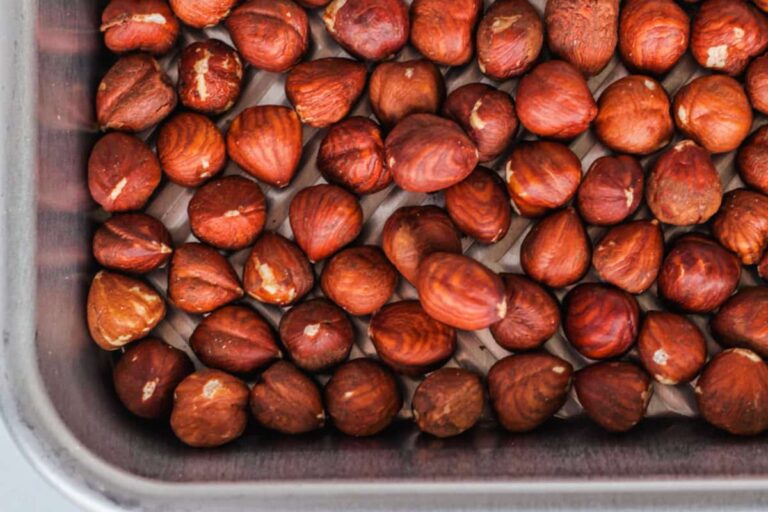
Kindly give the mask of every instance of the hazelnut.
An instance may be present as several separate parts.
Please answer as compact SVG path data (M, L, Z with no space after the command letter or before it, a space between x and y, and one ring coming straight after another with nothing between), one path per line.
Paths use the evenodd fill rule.
M174 390L179 383L194 370L193 364L186 354L156 338L147 338L129 346L116 364L113 371L113 383L119 399L131 413L143 418L152 419L160 418L168 415L172 407Z
M140 132L155 125L161 121L175 108L177 101L176 93L170 80L155 59L145 54L132 54L120 58L110 69L100 82L96 96L96 108L97 122L102 130L119 130L133 132Z
M518 122L513 101L509 94L482 83L473 83L458 88L451 92L444 104L443 115L457 122L464 130L477 147L479 154L479 161L488 162L497 158L504 152L513 140L518 130Z
M91 337L104 350L116 350L129 343L145 336L165 317L166 309L163 299L152 287L137 279L106 271L100 271L95 276L91 284L87 300L87 320Z
M313 372L324 371L346 360L352 348L354 334L351 322L342 309L325 299L319 298L306 301L291 309L282 316L279 327L280 337L295 364L305 370Z
M251 411L258 422L265 427L287 434L300 434L310 432L323 427L325 422L325 415L320 390L315 382L289 362L279 361L261 374L260 379L251 390L250 399Z
M465 64L471 59L473 52L473 31L483 6L482 0L414 0L410 8L411 24L410 40L413 46L423 55L431 61L441 65L452 66L460 66Z
M740 176L743 181L749 186L756 189L764 194L768 194L768 126L764 126L757 130L739 150L737 158L737 162Z
M286 96L294 107L302 122L313 127L325 127L344 119L362 93L366 83L367 73L365 65L350 59L340 58L324 58L298 64L288 74L285 85Z
M543 352L508 356L496 362L491 368L488 374L488 384L491 403L499 421L504 428L513 432L525 432L533 430L549 419L565 404L571 384L573 369L570 363L555 356Z
M738 189L730 192L724 196L722 208L715 218L712 228L712 232L720 244L738 255L744 265L757 264L768 246L768 196L755 192L743 189Z
M174 433L185 444L195 447L216 447L227 443L241 436L247 424L246 410L248 403L249 388L244 382L224 372L217 370L206 369L195 372L184 379L177 387L174 394L174 403L170 422Z
M302 126L298 116L294 110L287 107L270 105L250 107L244 110L234 119L227 134L227 152L232 159L247 172L259 180L276 187L286 187L294 176L300 162L302 151Z
M675 243L663 262L658 279L658 289L661 296L676 306L688 312L705 313L716 309L736 290L741 274L741 266L737 257L712 240L699 234L685 235Z
M745 81L746 92L751 103L754 108L762 113L768 113L768 55L764 55L753 60L747 70Z
M314 275L309 261L301 250L291 241L276 233L266 232L258 238L244 266L243 277L243 282L245 290L248 295L261 302L283 306L291 305L303 297L312 289L314 282Z
M664 252L664 239L662 231L657 220L638 220L611 228L594 248L592 262L601 279L633 294L639 294L644 292L655 282L662 263Z
M235 45L244 59L254 67L273 72L284 72L300 61L309 46L309 21L306 11L290 0L248 0L234 9L225 22L226 26Z
M171 260L168 282L168 297L175 306L188 313L206 313L216 309L243 296L243 292L235 272L228 261L218 252L213 248L197 243L187 243L176 249Z
M553 209L561 207L571 200L576 193L582 178L582 169L580 160L566 145L548 141L531 141L522 143L515 147L506 163L506 182L512 205L516 212L525 217L538 217Z
M479 167L463 181L450 187L444 191L446 208L451 218L461 231L482 243L491 244L496 242L506 235L510 227L512 214L505 185L501 178L494 172L483 167Z
M712 153L723 153L737 149L750 132L753 119L752 108L741 84L732 78L721 75L711 75L697 78L680 89L675 97L673 109L676 125L684 135L694 140Z
M716 427L737 435L756 435L768 429L768 366L752 351L741 348L724 350L715 356L706 366L695 387L698 408L705 420Z
M323 20L327 31L334 40L351 54L363 60L378 61L393 56L407 43L409 34L409 23L408 8L402 0L333 0L324 11Z
M187 25L199 29L215 26L228 16L231 10L237 2L237 0L169 0L171 7L180 20Z
M603 428L611 432L625 432L631 429L642 420L653 392L652 381L643 370L630 362L602 362L585 367L576 373L574 384L578 399L588 417Z
M215 124L209 118L199 114L187 112L176 114L160 128L157 140L157 151L160 162L165 173L173 182L186 187L195 187L222 171L226 163L226 150L224 138Z
M712 320L711 325L712 331L717 340L729 347L738 347L750 349L762 356L768 356L768 324L765 319L768 312L768 288L762 287L749 287L741 290L726 301Z
M595 123L596 134L602 143L611 149L618 152L642 155L653 153L668 144L674 134L674 127L670 112L670 101L661 84L652 78L639 75L631 75L620 79L610 85L601 95L598 102L599 111Z
M161 222L153 217L140 213L117 215L110 218L96 231L93 241L93 253L97 261L105 267L125 272L146 273L159 268L167 262L172 252L172 242L169 232Z
M377 310L387 302L394 292L398 277L397 271L389 262L381 250L375 246L363 246L350 248L343 250L331 258L323 269L320 283L324 294L350 314L358 316L370 314Z
M560 324L560 315L559 304L545 289L523 275L513 274L501 274L504 283L506 292L507 310L505 317L498 322L490 326L490 331L497 343L507 350L514 351L531 350L539 347L548 340L555 335Z
M390 133L385 142L386 161L396 184L404 190L414 192L433 192L447 188L463 180L473 171L478 162L479 153L473 142L455 122L429 114L413 114L400 121Z
M484 402L484 390L480 376L470 371L458 368L443 368L431 374L417 387L412 400L412 409L415 422L421 431L441 438L453 437L471 429L479 420L483 410Z
M445 87L443 77L437 67L431 62L424 59L401 62L386 62L378 64L372 74L369 89L369 97L372 109L381 123L386 127L391 127L410 114L421 113L437 114L445 95Z
M688 47L690 35L690 20L685 11L672 0L627 0L621 10L619 30L619 49L624 62L637 72L661 75L670 71L685 53Z
M591 256L591 244L583 225L577 214L573 208L567 208L550 214L533 226L523 241L520 252L521 265L526 274L535 280L553 288L560 288L577 282L584 276L589 268Z
M629 156L621 155L616 157L608 156L602 157L594 161L581 183L577 192L576 203L580 214L587 223L601 226L618 224L636 212L642 202L644 187L644 172L637 160Z
M768 250L762 258L758 264L757 268L758 274L763 280L768 281Z
M88 167L88 186L92 197L106 212L118 212L139 209L143 207L160 183L162 172L156 156L143 141L130 135L119 133L109 133L101 138L94 146L89 158Z
M429 316L418 301L409 300L386 305L373 315L370 322L368 333L380 358L395 371L410 375L419 375L442 366L453 354L456 348L456 334L453 328Z
M154 54L165 54L173 47L179 34L179 23L167 3L162 0L148 0L141 2L133 0L111 0L102 13L100 31L104 33L104 43L112 52L123 53L135 51L144 51Z
M660 311L651 311L646 314L639 333L637 346L641 361L646 370L661 384L672 385L691 381L699 372L705 363L707 355L706 341L702 333L696 325L684 316Z
M327 409L336 427L345 434L358 437L374 435L385 429L392 422L402 405L402 399L397 383L390 372L372 359L357 359L348 362L337 369L325 387L324 393Z
M240 96L243 80L243 66L239 54L230 46L218 40L210 39L194 43L189 45L182 50L179 62L179 97L182 104L187 107L204 113L215 114L223 113L231 108Z
M522 75L530 68L537 59L542 49L544 37L544 25L538 13L527 0L496 0L488 9L478 25L477 34L477 55L479 68L482 73L498 81Z

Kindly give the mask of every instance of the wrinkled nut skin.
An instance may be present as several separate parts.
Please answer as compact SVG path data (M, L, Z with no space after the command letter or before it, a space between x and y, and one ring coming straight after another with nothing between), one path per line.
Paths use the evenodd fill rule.
M645 292L655 281L661 266L664 254L664 236L657 220L638 220L611 228L595 246L593 252L592 262L601 280L605 281L633 294L639 294Z
M407 43L410 30L408 8L402 0L333 0L323 12L323 21L330 36L341 46L351 54L363 60L372 61L379 61L394 55Z
M241 436L247 424L247 412L249 388L243 381L224 372L217 370L206 369L195 372L184 379L177 387L174 394L174 403L170 422L173 432L181 441L190 446L204 448L221 446Z
M768 355L768 289L763 287L749 287L741 290L726 301L711 322L711 329L716 339L728 347L737 347L749 349L764 357Z
M350 321L342 309L325 299L319 298L306 301L294 307L282 316L279 327L279 335L292 360L298 367L311 372L320 372L333 367L346 360L352 348L354 332Z
M242 297L244 293L240 285L238 277L230 264L219 252L212 248L198 243L187 243L176 249L171 260L170 269L168 277L168 297L175 306L185 312L200 314L210 312L226 304Z
M160 267L168 261L172 252L172 242L169 232L160 221L146 214L137 213L117 215L110 218L96 231L93 241L93 255L102 266L120 271L136 273L147 273Z
M116 53L124 53L134 51L144 51L158 55L168 52L174 45L178 37L180 28L177 20L167 3L162 0L151 0L140 2L132 0L111 0L102 13L100 30L104 35L105 45L112 51Z
M288 73L285 86L286 95L304 124L318 128L326 127L345 118L363 91L367 77L367 71L365 65L350 59L340 58L324 58L298 64Z
M573 367L566 361L546 352L507 356L495 363L488 372L488 384L490 400L498 420L505 429L512 432L525 432L533 430L548 420L565 404L573 375Z
M386 127L391 127L410 114L421 113L437 114L445 96L445 87L443 77L438 68L432 63L425 59L400 62L385 62L378 64L372 74L369 89L369 98L372 109L379 121Z
M745 79L745 86L748 97L753 107L757 110L764 114L768 112L768 56L764 55L753 60L751 64L749 65Z
M743 189L738 189L730 192L724 196L722 208L715 218L712 228L712 232L720 244L738 255L744 265L750 265L758 263L768 246L768 197L760 193Z
M538 58L544 42L544 25L538 13L527 0L496 0L485 13L478 26L476 38L478 65L481 72L493 79L501 81L513 77L519 76L526 72Z
M696 384L695 391L699 410L704 419L717 428L742 436L757 435L768 429L768 367L758 355L747 349L737 348L723 351L718 354L708 363Z
M191 109L210 114L218 114L229 110L236 102L240 95L243 82L243 65L239 54L230 46L218 40L209 39L204 41L193 43L182 50L179 62L179 98L182 104Z
M737 163L741 179L749 186L764 194L768 194L768 125L757 130L740 149L737 156Z
M507 233L511 223L512 213L505 185L501 179L495 172L483 167L479 167L463 181L445 190L445 206L452 220L463 233L474 238L481 243L492 244L503 238Z
M513 274L501 274L505 286L507 305L507 311L504 318L490 327L491 334L498 344L509 351L520 351L536 349L556 334L561 319L559 305L552 295L542 287L523 275Z
M374 314L371 319L368 332L380 359L395 371L412 376L423 374L441 366L452 356L456 348L456 334L453 328L430 317L416 300L407 300L386 305Z
M96 96L96 114L99 127L103 130L118 130L132 132L139 132L158 124L176 107L177 96L169 77L164 73L155 59L148 55L139 53L121 57L110 69L100 82Z
M237 0L169 0L171 7L181 21L185 24L198 29L209 27L216 25L229 15L230 12L237 2Z
M696 325L684 316L660 311L651 311L646 314L638 336L637 347L642 364L655 380L666 385L675 385L688 382L696 377L706 362L707 354L706 341L703 334Z
M257 179L273 186L282 188L287 186L295 174L301 158L302 150L302 125L296 112L288 107L270 105L251 107L243 110L231 124L226 139L227 153L240 167Z
M250 394L250 407L253 415L261 426L286 434L300 434L310 432L323 427L325 423L325 416L320 389L311 378L286 361L279 361L262 373L260 379L253 387Z
M171 181L180 185L188 187L194 187L201 184L211 177L221 172L226 164L227 158L225 143L223 136L215 124L208 118L200 114L185 112L176 115L163 124L158 133L157 144L158 157L164 171Z
M435 192L449 187L461 181L471 173L478 163L479 153L473 142L455 122L430 114L413 114L400 121L386 138L385 145L386 162L397 185L404 190L412 192Z
M312 288L314 284L314 276L311 264L307 258L297 245L283 236L273 232L266 232L257 239L244 266L243 277L243 285L247 294L258 301L279 306L290 306L305 296Z
M145 336L164 318L166 311L165 303L162 298L152 287L137 279L106 271L100 271L95 276L91 284L87 300L87 321L91 337L104 350L116 350L129 343Z
M396 381L388 370L372 359L358 359L348 362L338 368L325 386L324 395L327 410L336 428L345 434L356 437L369 436L379 433L392 423L402 405L402 397Z
M471 59L473 52L473 36L474 28L483 6L482 0L413 0L410 10L411 25L410 40L412 45L429 60L438 64L448 66L460 66L467 63Z
M601 226L617 224L623 221L636 212L642 202L644 189L644 172L637 160L629 156L621 155L616 157L610 156L601 157L594 162L583 179L577 192L576 203L579 212L584 220L589 224Z
M458 368L443 368L431 374L417 387L412 400L412 410L415 422L421 431L440 438L454 437L472 428L479 421L484 405L484 390L480 376L472 372Z
M377 310L387 302L394 292L398 278L397 271L386 258L382 251L377 246L360 246L343 250L331 258L323 269L320 284L324 294L330 299L350 314L358 316L370 314Z

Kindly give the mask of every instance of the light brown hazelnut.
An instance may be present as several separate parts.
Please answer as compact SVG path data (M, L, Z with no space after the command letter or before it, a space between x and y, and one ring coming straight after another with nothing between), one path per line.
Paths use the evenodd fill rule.
M538 13L527 0L496 0L487 10L479 23L476 36L477 40L478 65L481 72L496 80L502 80L521 75L527 71L537 59L542 49L544 37L544 25Z
M216 25L229 15L230 11L236 4L238 0L169 0L171 7L176 14L185 24L198 29L209 27Z
M462 182L447 188L444 192L446 208L451 218L461 231L482 243L488 244L495 243L506 235L511 223L512 213L505 184L495 172L483 167L479 167Z
M445 96L445 87L443 77L437 67L431 62L424 59L401 62L385 62L377 65L371 76L369 88L369 98L372 109L379 121L386 127L391 127L410 114L421 113L437 114Z
M168 297L174 305L185 312L201 314L212 311L243 296L243 292L236 274L228 261L218 252L213 248L197 243L187 243L178 248L172 257L168 277Z
M504 348L511 351L520 351L538 348L555 334L560 324L560 315L559 304L548 291L533 281L522 275L512 274L501 274L505 286L507 305L507 311L505 317L498 322L490 326L490 331L497 343Z
M440 438L456 436L472 428L479 420L483 410L484 400L484 390L480 376L470 371L458 368L444 368L430 374L417 388L412 399L412 408L414 419L420 430Z
M690 19L684 10L673 0L629 0L624 2L621 12L619 30L619 49L624 62L637 72L661 75L670 71L685 53L689 45L690 33Z
M756 131L739 150L737 158L737 163L741 179L749 186L764 194L768 194L768 126L764 126Z
M582 217L587 223L595 225L610 225L619 223L635 213L642 202L644 187L644 172L637 160L629 156L621 155L617 157L607 156L597 159L591 166L581 183L577 192L576 204Z
M423 55L435 64L450 66L459 66L467 63L473 55L473 34L475 26L483 6L482 0L413 0L410 10L411 24L410 42Z
M394 55L407 43L409 34L409 21L408 8L402 0L377 0L373 2L369 0L333 0L323 12L323 21L330 36L341 46L351 54L363 60L376 61L385 59Z
M146 273L159 268L167 262L173 252L170 234L163 224L158 220L148 215L138 213L118 215L111 217L96 231L93 241L93 254L97 261L105 267L125 272Z
M720 244L737 255L744 265L752 265L757 263L768 247L768 197L760 193L743 189L736 189L726 194L720 211L715 218L712 228L712 232Z
M314 275L308 259L295 243L276 233L266 231L256 242L244 266L243 277L244 288L248 295L259 301L280 306L287 306L293 304L302 298L312 289L314 282Z
M179 97L182 104L187 107L202 112L212 114L219 114L232 108L240 95L243 81L243 66L239 54L230 46L216 39L210 39L190 44L182 50L179 62Z
M147 0L139 2L132 0L111 0L102 13L100 31L104 33L104 43L112 52L121 53L136 51L144 51L158 55L168 52L174 46L179 34L179 23L167 3L163 0Z
M226 150L224 138L218 128L209 118L196 113L184 112L174 116L165 123L159 130L157 141L157 151L160 162L165 173L171 181L180 185L190 187L198 186L206 180L222 171L226 163Z

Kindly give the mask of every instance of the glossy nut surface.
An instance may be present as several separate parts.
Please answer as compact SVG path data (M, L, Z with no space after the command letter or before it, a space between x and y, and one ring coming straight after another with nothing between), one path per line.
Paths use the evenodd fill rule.
M312 289L314 282L314 276L311 264L307 258L297 245L283 236L273 232L266 232L257 239L244 266L243 277L244 289L248 295L261 302L283 306L291 305L302 298Z
M643 365L656 381L668 385L674 385L690 381L697 376L706 361L707 355L706 340L698 327L684 316L660 311L651 311L646 314L638 338L637 348Z
M227 157L224 137L214 123L208 118L199 114L186 112L175 115L164 124L159 131L156 143L158 156L164 172L173 182L183 186L192 187L199 185L211 177L221 172L226 164Z
M478 65L481 72L496 80L502 80L521 75L527 71L537 59L542 49L544 37L544 25L538 13L527 0L497 0L488 9L479 23L476 36Z
M333 0L323 12L323 21L327 31L336 42L351 54L363 60L376 61L385 59L394 55L407 43L410 30L408 8L402 0Z
M126 272L145 273L158 268L165 264L173 251L171 237L164 225L158 220L146 214L128 214L116 215L110 218L96 231L93 241L93 254L97 261L105 267Z
M737 158L737 163L741 179L749 186L764 194L768 193L768 127L762 127L755 132L739 150Z
M577 193L576 204L581 215L585 222L595 225L610 225L620 223L635 212L642 202L644 187L644 172L637 160L629 156L622 155L615 157L609 156L601 157L594 162L583 179Z
M171 7L177 16L187 25L200 29L216 25L230 14L231 9L235 6L238 0L169 0Z
M188 313L206 313L242 297L244 293L240 285L238 277L229 262L218 252L213 248L197 243L186 243L175 251L171 260L170 269L168 277L168 297L175 306Z
M616 226L610 229L595 246L593 251L592 262L601 279L633 294L639 294L644 292L655 282L662 263L664 252L664 236L657 220L639 220Z
M369 98L372 109L379 121L386 127L391 127L410 114L421 113L437 114L445 96L445 86L443 77L438 68L431 62L425 59L400 62L385 62L377 65L372 74L369 86Z
M112 51L116 53L122 53L134 51L145 51L157 55L166 53L174 46L179 34L179 23L167 3L162 0L149 0L138 2L131 0L111 0L102 13L101 20L100 32L104 33L104 44Z
M429 375L417 388L413 396L412 407L415 422L421 431L442 438L456 436L472 428L479 420L483 409L484 401L484 390L480 376L472 372L457 368L443 368Z
M712 232L720 244L738 255L744 265L757 264L768 246L768 197L760 193L743 189L736 189L726 194L720 211L715 218L712 228Z
M445 206L451 218L463 233L474 238L479 242L487 244L495 243L506 235L511 224L512 212L504 183L496 173L484 167L479 167L463 181L445 190Z
M764 55L754 59L747 69L747 73L745 79L745 86L748 97L753 107L762 113L768 113L768 56Z
M768 314L768 289L764 287L748 287L742 289L726 301L711 321L711 329L716 339L728 347L739 347L749 349L764 357L768 354L768 326L766 322Z
M217 114L229 110L239 98L243 81L243 65L239 54L227 44L215 39L207 40L193 43L183 49L179 62L179 99L184 106L204 113Z
M684 10L673 0L630 0L625 2L620 14L619 37L619 50L623 61L636 71L660 76L670 71L685 53L688 47L690 38L690 19Z
M413 0L410 10L411 23L410 42L421 54L431 61L441 65L452 66L459 66L467 63L473 55L473 34L476 23L483 7L483 2L479 0Z
M350 314L360 316L370 314L376 311L386 303L394 292L398 277L397 271L386 258L382 251L377 246L362 246L349 248L341 251L330 259L323 270L320 283L324 294Z

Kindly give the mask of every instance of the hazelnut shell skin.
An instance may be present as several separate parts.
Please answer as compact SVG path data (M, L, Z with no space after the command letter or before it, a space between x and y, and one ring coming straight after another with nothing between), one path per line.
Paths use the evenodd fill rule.
M728 347L737 347L749 349L763 357L768 356L768 325L766 321L768 313L768 289L764 287L748 287L741 290L727 300L713 318L711 322L711 330L716 339Z
M625 2L620 14L619 37L619 51L624 62L631 68L641 73L648 73L652 75L662 75L670 71L685 53L690 42L690 20L686 12L673 0L630 0Z
M707 354L706 341L703 334L696 325L684 316L660 311L651 311L646 314L638 336L637 348L642 364L655 380L666 385L675 385L691 381L696 377L706 362Z
M745 79L745 86L748 98L755 109L764 114L768 113L768 56L763 55L754 59L749 65Z
M467 63L472 57L474 48L473 37L474 28L483 7L483 0L414 0L411 5L410 12L411 23L410 42L425 57L436 64L450 66L460 66Z
M227 156L224 137L214 123L204 115L188 112L184 112L174 116L161 126L157 140L157 151L159 160L165 173L171 181L182 186L191 187L198 186L222 171L227 161Z
M102 266L119 271L137 273L147 273L164 265L168 260L173 252L170 234L163 224L158 220L148 215L138 213L111 216L96 232L93 241L93 255Z
M274 232L265 232L256 241L244 266L243 275L243 283L246 293L251 297L261 302L282 306L290 306L305 296L312 288L314 284L314 276L312 267L308 259L295 243Z
M623 155L614 157L610 156L601 157L594 162L584 177L577 192L576 203L579 213L588 224L603 226L617 224L623 221L636 212L642 202L644 187L644 174L643 169L634 157Z
M462 232L484 244L492 244L503 238L507 233L511 224L512 212L504 183L496 173L486 168L479 167L463 181L446 189L444 193L446 209L451 218Z
M354 56L362 60L375 61L386 59L396 54L408 41L410 26L408 8L402 0L378 0L374 2L369 0L350 2L346 0L333 0L326 8L323 14L323 21L329 34L337 43Z
M720 244L737 255L745 266L758 263L768 246L768 197L760 193L743 189L737 189L725 194L723 204L712 225L712 232Z
M440 438L454 437L472 428L479 421L484 405L484 390L480 376L472 372L458 368L443 368L429 375L417 388L413 396L412 409L415 422L421 431Z
M645 292L655 282L663 260L664 252L664 240L663 233L657 221L639 220L612 227L595 246L593 250L592 261L594 267L602 280L633 294L639 294Z
M747 141L740 149L737 156L737 163L741 179L750 187L764 194L768 194L768 126L758 129Z
M170 6L182 22L187 25L199 29L213 26L218 24L229 15L231 10L237 2L237 0L169 0Z
M179 98L182 104L188 108L210 114L220 114L230 109L237 101L241 92L243 81L243 66L242 61L237 51L225 43L215 39L210 39L193 43L183 49L179 62Z
M529 69L537 59L542 49L544 38L544 25L538 13L527 0L497 0L487 9L478 26L476 37L478 63L480 71L495 80L500 81L521 75Z
M104 35L104 43L112 52L121 53L136 51L143 51L158 55L166 53L173 47L178 37L180 28L179 23L167 3L162 0L150 0L142 2L137 2L130 0L111 0L102 13L100 30Z
M384 62L377 65L372 74L369 86L369 99L373 111L382 125L389 128L395 125L401 120L411 114L422 113L437 114L445 97L445 86L443 77L438 68L431 62L425 59L400 62Z

